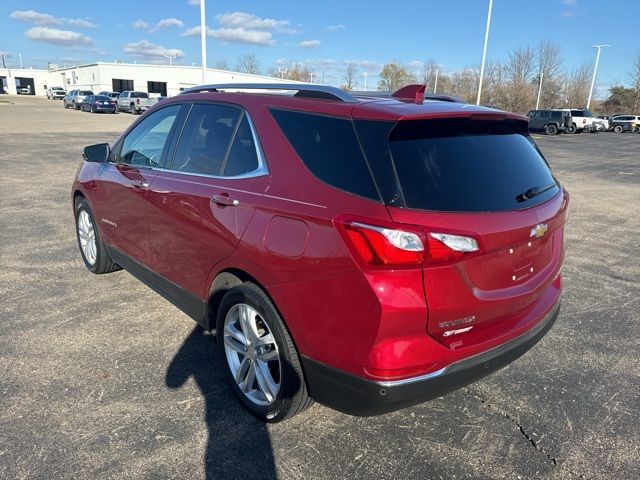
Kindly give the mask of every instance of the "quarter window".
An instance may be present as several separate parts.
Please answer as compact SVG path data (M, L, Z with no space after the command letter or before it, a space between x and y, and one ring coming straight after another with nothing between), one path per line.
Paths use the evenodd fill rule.
M365 197L380 201L380 197L373 181L372 176L359 144L353 124L350 120L334 117L274 109L270 111L280 128L306 167L319 179L336 188Z
M119 162L139 166L145 166L156 167L158 166L170 132L182 105L171 105L155 112L148 116L132 129L123 141Z

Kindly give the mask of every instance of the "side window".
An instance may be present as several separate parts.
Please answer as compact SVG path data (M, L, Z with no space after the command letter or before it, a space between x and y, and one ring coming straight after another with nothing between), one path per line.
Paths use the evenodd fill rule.
M242 111L237 108L228 106L207 104L194 104L184 125L171 168L178 171L190 173L213 175L220 175L222 171L232 138L238 126L238 122L241 118Z
M227 158L222 171L222 176L237 176L252 172L257 169L259 165L256 146L251 128L247 116L243 113L242 117L239 124Z
M365 197L380 201L380 197L374 184L372 177L358 141L352 122L347 119L282 110L272 109L271 112L280 128L306 167L320 180L336 188Z
M547 119L549 119L551 116L551 112L547 111L541 111L540 114L540 118Z
M158 166L163 150L172 127L180 110L181 104L166 107L153 113L136 125L123 141L119 162L139 166L149 166L154 167Z
M539 116L539 112L534 110L535 111L530 111L528 114L529 118L537 118Z

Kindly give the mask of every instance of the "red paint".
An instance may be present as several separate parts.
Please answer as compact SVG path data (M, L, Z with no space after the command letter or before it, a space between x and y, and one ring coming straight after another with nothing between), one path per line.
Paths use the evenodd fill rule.
M174 103L205 100L236 104L245 108L254 122L270 174L250 179L215 179L117 166L83 163L73 187L87 197L96 214L117 223L117 228L98 221L103 239L205 301L215 276L226 268L246 271L264 287L281 313L301 354L358 376L370 378L401 378L437 370L457 360L494 348L532 328L550 311L562 292L560 272L564 254L563 235L569 195L563 190L545 204L525 210L484 214L438 213L394 208L335 189L317 180L302 164L269 113L269 107L289 108L348 118L400 121L409 118L458 118L473 116L523 120L523 116L448 102L426 101L422 105L392 98L365 99L356 104L270 95L216 92L181 95L166 100L142 115L139 121L158 108ZM475 238L481 248L479 253L431 264L427 258L414 258L402 265L369 265L336 224L346 217L372 224L418 232L425 240L430 232L457 234ZM440 325L470 317L470 332L444 337L443 332L452 328ZM530 229L542 221L550 227L542 239L530 239ZM239 200L239 206L228 206L210 201L214 194ZM137 179L150 183L149 191L140 191L132 185Z

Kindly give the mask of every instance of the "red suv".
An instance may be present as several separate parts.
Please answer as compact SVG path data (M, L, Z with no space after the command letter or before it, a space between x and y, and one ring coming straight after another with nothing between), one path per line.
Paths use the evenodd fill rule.
M86 147L72 190L79 246L87 269L97 274L124 268L217 335L218 350L231 385L240 400L256 416L273 423L290 417L316 401L350 414L366 416L384 413L435 398L476 380L516 359L544 336L557 318L560 302L563 235L569 197L529 135L527 117L459 102L450 96L424 96L424 86L408 86L388 97L354 96L334 88L303 84L235 84L196 87L154 106L113 143Z

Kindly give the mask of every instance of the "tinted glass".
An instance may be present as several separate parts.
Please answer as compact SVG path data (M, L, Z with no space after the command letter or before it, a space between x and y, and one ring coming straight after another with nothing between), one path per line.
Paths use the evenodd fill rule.
M133 98L148 98L148 94L143 92L131 92L130 97Z
M574 117L583 117L584 115L583 111L579 110L571 110L571 115Z
M553 111L555 112L551 112L551 118L557 120L561 119L562 117L562 113L564 112Z
M92 97L93 100L91 101L109 101L113 100L109 97L107 96L96 96Z
M93 95L93 92L88 90L82 90L84 91L79 91L78 95Z
M334 187L359 195L377 200L380 200L369 169L360 147L351 121L334 117L315 115L297 112L273 109L271 112L282 131L304 164L316 177Z
M134 128L125 138L121 149L120 162L140 166L158 166L169 134L182 105L172 105L155 112L151 114L134 127Z
M505 121L501 122L461 120L401 121L390 134L390 149L407 207L416 209L469 212L491 212L521 209L542 203L557 193L558 188L547 164L526 133L526 127L517 122ZM517 201L520 195L532 188L544 189L549 187L546 191L526 201Z
M249 173L257 169L259 165L258 160L256 146L254 142L253 134L247 116L243 115L238 126L228 157L224 165L222 173L225 176L235 176Z
M172 169L190 173L213 175L220 175L222 170L229 146L242 112L236 108L222 105L200 104L195 104L191 109L181 135L172 165Z
M551 112L547 111L541 111L540 114L540 118L542 118L547 119L551 117Z

